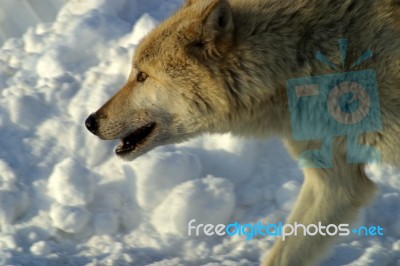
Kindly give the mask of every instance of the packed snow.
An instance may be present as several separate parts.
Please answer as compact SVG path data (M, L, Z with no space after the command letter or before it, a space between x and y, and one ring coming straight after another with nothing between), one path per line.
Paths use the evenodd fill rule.
M140 40L161 21L179 7L181 0L90 0L24 1L0 0L0 42L4 41L0 51L0 265L150 265L154 266L173 265L256 265L273 244L275 237L257 237L249 241L243 236L187 236L187 225L193 218L199 223L226 224L237 221L241 223L273 222L284 221L293 206L303 180L297 164L290 157L279 140L255 140L241 139L228 135L206 135L181 144L161 147L132 162L124 162L112 155L116 143L100 141L84 128L84 121L88 114L96 110L123 84L129 73L131 56ZM341 238L321 265L335 266L340 265L400 265L400 171L394 168L371 165L368 170L371 177L379 186L380 190L374 202L362 211L358 220L359 225L381 225L384 229L384 237L352 236Z

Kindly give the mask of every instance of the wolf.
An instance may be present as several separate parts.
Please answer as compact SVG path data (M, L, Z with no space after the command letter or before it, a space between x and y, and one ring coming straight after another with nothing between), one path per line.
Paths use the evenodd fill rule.
M348 40L347 56L342 65L342 71L348 71L363 51L370 49L373 53L372 58L360 64L355 69L375 69L379 91L379 99L382 128L374 132L365 132L356 139L358 143L374 147L380 152L381 162L396 165L400 163L400 4L392 0L283 0L186 0L182 7L145 37L135 51L131 68L131 73L125 85L96 112L90 115L85 123L89 131L105 140L121 139L121 144L115 149L116 155L131 161L158 146L181 142L205 133L230 133L240 136L263 138L273 135L280 136L293 158L298 158L306 151L321 147L321 141L313 139L300 141L293 139L286 81L298 77L312 77L337 72L329 66L315 59L315 54L321 52L334 63L341 65L336 40L344 38ZM304 167L304 182L293 210L287 219L287 223L316 224L337 224L348 223L355 219L360 208L364 206L373 198L377 186L365 174L365 163L349 163L347 158L346 136L336 136L332 142L332 167ZM334 240L333 236L305 236L301 234L278 240L262 262L264 266L296 266L317 264ZM306 114L318 119L321 109Z

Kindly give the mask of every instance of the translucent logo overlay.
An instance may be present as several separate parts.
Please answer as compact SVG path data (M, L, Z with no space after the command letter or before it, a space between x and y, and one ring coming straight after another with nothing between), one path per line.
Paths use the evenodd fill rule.
M299 141L315 140L321 142L321 148L317 150L307 150L300 157L300 166L304 168L333 168L333 150L332 146L333 136L347 136L347 163L367 163L380 162L380 153L373 147L365 145L360 145L358 139L361 134L368 132L375 132L382 129L381 115L380 111L377 78L375 70L369 69L346 72L291 79L286 82L291 120L292 138ZM342 39L338 41L343 67L345 63L348 42ZM316 59L334 69L340 69L319 51L316 55ZM350 68L356 67L373 56L372 50L367 50Z

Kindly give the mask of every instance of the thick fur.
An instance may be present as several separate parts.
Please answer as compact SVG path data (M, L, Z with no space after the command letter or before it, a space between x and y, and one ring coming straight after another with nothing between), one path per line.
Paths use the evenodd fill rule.
M295 159L303 152L319 146L318 141L295 142L291 139L290 118L285 83L288 79L338 72L315 60L316 51L320 51L340 66L340 57L336 40L344 38L349 40L348 56L343 71L350 71L350 66L365 50L370 49L374 52L373 58L355 69L373 69L377 72L383 131L365 134L359 139L360 143L371 145L379 149L384 162L400 165L400 7L394 0L284 0L188 0L180 9L145 38L135 52L131 76L123 88L96 113L99 128L96 134L103 139L113 139L122 138L144 125L154 121L157 125L148 140L124 158L133 159L159 145L179 142L206 132L217 133L231 132L235 135L261 137L280 135ZM364 165L346 163L346 137L337 137L334 142L334 167L327 169L304 169L305 180L296 205L287 222L335 224L351 222L357 214L357 210L364 205L373 197L375 186L364 173ZM308 266L316 263L325 249L331 244L333 238L320 236L310 237L289 237L285 242L278 240L263 262L265 266L279 265ZM147 80L137 78L139 70L147 74ZM316 117L321 113L317 110L311 115Z

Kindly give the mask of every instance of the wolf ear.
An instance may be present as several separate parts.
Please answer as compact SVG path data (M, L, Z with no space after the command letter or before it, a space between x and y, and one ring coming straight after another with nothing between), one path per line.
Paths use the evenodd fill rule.
M198 6L200 10L195 21L185 26L185 36L192 41L188 46L188 52L193 55L219 56L220 58L229 49L233 41L234 24L233 20L231 7L227 0L210 0L206 2L201 2L202 5ZM189 2L198 1L200 0L189 0Z
M202 18L203 26L203 35L204 41L216 41L225 39L231 36L233 31L234 26L231 7L227 0L213 0L209 5L201 14ZM193 0L191 1L197 1Z

